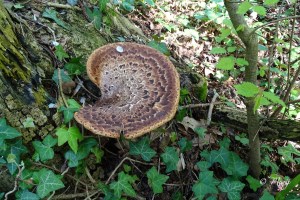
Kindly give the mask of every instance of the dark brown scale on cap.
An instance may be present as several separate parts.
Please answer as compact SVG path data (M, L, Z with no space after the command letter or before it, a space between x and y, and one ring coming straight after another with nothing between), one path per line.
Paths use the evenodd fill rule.
M179 76L175 68L165 55L147 46L134 43L113 43L102 47L94 51L90 56L87 62L87 72L91 80L101 89L102 95L98 102L92 106L86 106L79 111L75 113L75 119L85 127L96 134L108 137L119 138L121 133L128 139L136 138L159 127L173 118L176 112L178 104L180 87L179 80ZM152 107L146 106L151 104Z

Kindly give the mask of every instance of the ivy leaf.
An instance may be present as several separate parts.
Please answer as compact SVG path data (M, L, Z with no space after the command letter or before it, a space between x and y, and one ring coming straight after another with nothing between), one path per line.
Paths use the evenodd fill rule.
M7 148L5 153L3 154L6 155L11 155L15 162L5 164L11 174L14 174L18 168L16 164L20 163L20 158L21 154L27 153L28 151L26 147L22 144L22 142L21 138L10 141L6 142L6 143L9 148Z
M167 173L177 169L177 164L179 161L179 157L178 153L175 148L176 147L166 147L165 151L161 156L161 157L163 161L166 165L167 166L166 171Z
M244 82L244 83L236 85L233 86L237 89L237 93L243 96L248 97L253 97L259 93L259 88L255 85L252 83L248 82Z
M23 126L26 128L31 128L35 127L33 120L33 119L34 118L28 117L25 119L26 120L22 122Z
M149 186L153 189L154 194L162 193L163 192L163 188L162 186L169 178L169 176L161 174L159 174L159 173L155 167L152 167L151 169L147 171L148 182Z
M226 171L228 175L232 175L233 177L237 177L237 178L248 175L247 174L249 168L247 164L243 162L239 156L234 152L230 152L229 158L228 162L223 164L222 167L222 169Z
M0 118L0 141L7 139L11 139L21 136L22 134L15 129L10 126L6 124L6 120L4 118Z
M110 188L115 191L114 192L114 193L118 198L118 199L120 198L123 192L127 195L131 197L135 197L136 196L136 192L134 190L131 185L133 183L137 180L137 177L135 176L131 176L127 174L126 175L123 171L119 173L118 174L118 180L117 182L113 182L110 184Z
M218 190L216 186L217 185L219 184L219 181L213 177L213 173L214 172L210 171L199 172L199 179L196 184L193 185L192 190L197 198L200 200L204 198L207 194L218 194Z
M236 62L237 65L242 67L243 66L248 66L249 65L248 61L247 61L243 58L238 58L237 57Z
M285 107L285 103L279 98L280 97L271 92L268 92L264 91L263 94L263 96L269 100L274 103L277 103L284 107Z
M256 179L249 175L246 177L246 181L247 180L249 184L251 189L255 192L258 191L256 190L262 186L259 180Z
M81 106L73 99L68 99L67 102L69 106L68 107L62 106L59 108L59 112L63 112L64 116L64 123L68 123L73 119L74 115L75 112L79 110Z
M203 139L205 137L207 129L202 127L196 127L194 130L197 134L199 137Z
M249 1L245 1L240 4L239 5L237 12L237 14L239 14L244 15L252 6L252 5Z
M83 57L79 57L77 58L71 58L71 60L66 64L65 64L64 68L67 70L70 75L81 75L84 71L85 73L86 69L84 65L80 63L80 61L82 58Z
M211 51L208 53L213 54L225 54L226 52L225 48L219 47L213 47Z
M38 184L37 189L37 193L40 198L43 198L47 196L51 192L62 188L65 187L63 183L58 176L54 174L51 170L48 170L44 168L37 172L36 173L35 177Z
M300 156L300 151L299 151L289 143L287 146L283 147L278 147L278 153L283 156L282 157L281 161L282 160L285 165L288 161L289 162L295 163L295 159L294 161L293 156L292 154L296 154L294 155Z
M16 199L19 200L38 200L40 199L38 195L34 193L30 192L27 190L23 190L20 194L19 198Z
M70 150L66 152L64 156L67 161L68 161L68 165L70 168L75 167L77 167L79 163L78 157L76 155L73 151Z
M260 15L262 16L266 16L266 9L262 6L255 5L254 7L253 5L253 9L252 7L253 11L254 11Z
M178 144L180 147L181 152L185 152L191 150L192 148L192 142L190 140L186 140L188 139L184 137L182 138L178 141Z
M264 3L264 5L269 5L269 6L277 4L279 1L280 0L265 0Z
M235 180L228 178L224 178L221 183L218 187L221 191L227 193L228 199L231 200L240 200L241 198L240 193L244 187L246 185L239 181L235 181Z
M96 159L96 163L100 163L104 154L104 151L103 150L98 148L99 147L95 147L91 149L91 152L95 155Z
M228 56L230 57L224 57L220 58L217 64L216 63L216 67L217 69L226 70L230 70L234 69L235 59L233 56Z
M59 72L60 70L60 75L62 83L64 83L71 82L72 80L71 78L65 70L59 69L61 70L56 69L53 74L52 79L58 86L59 84L58 70Z
M170 52L166 44L162 42L158 42L154 40L153 40L151 41L150 41L147 45L159 51L167 56L170 56Z
M149 137L144 137L137 142L131 142L130 140L129 146L130 144L130 149L129 153L132 155L141 155L142 158L146 161L150 161L153 156L155 156L156 152L151 148L150 147L150 142Z
M41 161L43 162L47 160L52 159L54 156L54 152L52 148L50 147L52 147L57 143L57 139L52 137L53 136L49 135L43 140L43 143L39 141L33 141L32 143L34 147L34 148L38 154Z
M69 56L64 50L62 46L63 45L58 44L60 45L55 46L55 54L57 57L59 61L61 61L65 58L69 58Z
M66 29L67 29L67 27L63 21L58 18L57 17L57 12L54 10L46 8L42 15L43 17L51 19L60 26Z
M74 152L77 153L78 147L78 140L82 140L83 138L83 137L80 132L78 128L76 127L71 127L67 130L66 128L59 128L56 132L57 137L58 135L58 146L60 146L67 142L68 142L69 145Z
M196 162L198 163L196 164L198 168L202 171L208 171L208 170L211 166L212 164L206 161L198 161L200 162Z
M263 196L258 200L275 200L275 199L266 189L263 193Z
M81 160L87 157L91 151L92 148L98 144L98 143L95 138L87 138L83 140L79 145L78 151L76 155L77 155L78 160Z

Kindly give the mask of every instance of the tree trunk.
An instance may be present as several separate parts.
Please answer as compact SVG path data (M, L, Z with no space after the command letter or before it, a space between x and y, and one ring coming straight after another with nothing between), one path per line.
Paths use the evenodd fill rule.
M247 24L245 20L243 15L237 13L239 4L235 2L231 2L224 0L225 5L231 20L235 29L242 26L244 29L237 31L238 35L243 42L246 48L245 58L249 63L246 67L245 74L245 81L250 82L256 85L257 83L257 78L256 71L257 73L258 51L258 40L256 34L252 34L252 30ZM249 159L250 169L252 174L255 178L259 178L261 172L260 159L261 161L260 152L260 143L258 131L259 129L259 123L257 112L253 112L255 105L254 98L247 98L246 102L247 110L248 132L250 152L249 153Z
M58 123L57 116L52 114L57 111L51 112L48 107L49 103L57 103L58 95L56 84L51 80L54 70L58 67L62 68L64 63L56 63L52 42L55 41L63 45L66 51L73 57L83 56L83 64L91 52L107 42L92 25L87 26L88 22L84 20L84 16L81 13L74 10L68 10L64 16L58 16L66 19L67 24L72 24L68 30L61 27L49 20L41 17L34 21L31 9L25 10L11 14L10 5L4 5L0 0L0 118L6 118L9 124L19 130L23 135L23 140L26 144L38 135L43 137L52 132ZM33 128L24 128L23 123L27 118L32 118L35 125ZM45 9L40 5L31 5L27 8L33 7L40 12L40 17Z

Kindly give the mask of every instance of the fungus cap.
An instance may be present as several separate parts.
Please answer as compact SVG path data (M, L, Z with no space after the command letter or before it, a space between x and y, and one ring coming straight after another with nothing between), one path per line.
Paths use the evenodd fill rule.
M96 134L114 138L119 138L122 133L126 139L135 138L159 127L173 118L176 112L178 104L180 87L179 76L175 68L166 56L154 49L147 46L134 43L114 43L97 48L89 57L87 63L87 72L89 77L100 89L102 94L100 99L92 106L85 106L75 113L75 119L86 128Z

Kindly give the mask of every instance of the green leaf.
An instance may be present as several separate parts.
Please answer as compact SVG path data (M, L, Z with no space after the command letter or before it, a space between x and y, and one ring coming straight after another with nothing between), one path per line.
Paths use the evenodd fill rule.
M61 82L64 83L71 82L72 80L71 78L65 70L61 69L60 70L56 69L55 71L54 69L54 75L53 73L52 79L58 86L59 84L58 70L59 71L60 71Z
M275 200L275 199L266 189L263 193L263 196L258 200Z
M264 91L263 94L263 96L269 100L274 103L277 103L284 107L286 106L284 102L280 99L280 97L271 92L268 92Z
M236 85L233 86L237 89L237 93L243 96L248 97L253 97L259 93L259 88L255 85L252 83L248 82L244 82L244 83Z
M59 108L59 112L63 112L64 116L64 123L68 123L73 119L74 115L74 113L78 111L79 110L81 106L73 99L68 99L67 102L69 106L68 107L62 106Z
M253 6L252 10L253 8L253 12L254 11L257 13L262 16L266 16L266 9L262 6L261 6L255 5L257 6Z
M69 58L69 56L64 50L62 46L63 45L58 44L60 45L55 46L55 54L57 57L59 61L61 61L65 58Z
M230 152L229 159L227 163L223 163L221 167L222 167L223 170L227 172L228 175L232 175L234 177L239 178L243 176L246 176L249 168L247 164L243 162L239 156L234 152Z
M226 52L225 48L219 47L213 47L211 51L208 53L213 54L225 54Z
M179 157L178 152L177 152L175 147L166 147L165 151L162 155L161 153L161 157L163 161L166 165L167 166L166 171L167 173L177 169L177 164L179 161Z
M131 142L130 140L129 146L130 144L130 149L129 153L132 155L141 155L142 158L146 161L150 161L152 157L156 155L156 152L151 148L150 147L150 142L149 137L144 137L139 140L140 141L135 142Z
M129 12L133 11L135 7L134 6L134 5L129 2L125 1L123 1L122 3L122 7L125 8L123 9Z
M300 174L298 174L295 178L294 177L286 187L285 189L276 194L276 200L282 200L286 199L286 197L289 193L291 191L300 183Z
M87 138L85 139L81 142L80 142L77 154L76 153L78 160L81 160L87 157L91 151L94 146L95 148L95 145L98 149L98 146L96 146L98 143L96 139L94 138Z
M280 1L278 0L264 0L264 5L268 5L271 6L276 4Z
M190 140L186 140L188 139L184 137L182 138L178 141L178 144L180 147L181 152L185 152L191 150L192 148L192 142Z
M239 14L244 15L252 6L252 5L249 1L245 1L240 4L239 5L237 12L237 14Z
M145 0L146 3L151 6L155 6L155 4L153 0Z
M243 58L238 58L237 57L236 62L237 65L242 67L243 66L248 66L249 65L248 61L247 61Z
M57 139L52 137L53 136L49 135L43 140L43 143L39 141L33 141L32 143L34 147L34 148L38 154L41 161L43 162L47 160L52 159L54 156L54 152L52 148L50 147L52 147L57 143Z
M51 170L48 170L44 168L37 172L36 172L37 174L35 176L37 180L38 185L37 186L37 193L40 198L43 198L50 194L50 192L60 189L64 187L65 187L63 183L58 176L54 174Z
M231 30L228 28L223 28L219 31L221 31L221 33L219 37L219 41L217 42L221 42L221 41L226 38L231 34Z
M258 191L256 190L262 186L259 180L256 179L249 175L248 175L246 179L247 180L249 184L251 189L255 192Z
M76 127L71 127L67 130L66 128L59 128L56 132L57 137L58 135L58 146L64 145L63 144L66 142L68 142L69 145L74 152L77 153L78 147L78 140L82 140L83 138L83 137L80 132L78 128Z
M233 56L228 56L230 57L224 57L220 58L217 64L216 63L216 67L217 69L226 70L230 70L234 69L235 59Z
M288 162L296 163L295 162L295 160L293 158L293 154L299 156L300 156L300 151L299 151L293 146L289 143L287 146L283 147L278 147L278 152L281 156L282 154L282 159L281 157L282 162L286 164Z
M197 134L199 137L203 139L205 137L207 129L202 127L196 127L194 130Z
M38 195L34 193L30 192L27 190L23 190L20 194L19 198L16 199L19 200L38 200L40 199Z
M150 41L147 45L159 51L167 56L170 56L170 52L166 44L162 42L158 42L154 40L153 40L151 41Z
M60 26L66 29L67 29L67 27L63 21L58 18L57 17L57 12L54 10L46 8L42 15L43 17L51 19Z
M98 7L99 5L100 12L105 12L105 11L107 8L107 3L110 1L108 0L99 0L98 3Z
M73 75L79 75L83 74L86 70L85 66L84 65L80 63L80 61L82 58L83 57L80 57L76 58L71 58L71 59L68 63L64 65L64 67L68 72L68 74Z
M133 183L137 180L137 177L135 176L131 176L127 174L126 175L123 171L119 173L118 174L118 180L117 182L113 182L110 184L110 188L115 191L114 192L114 193L118 198L119 199L124 191L127 196L134 197L136 196L136 192L134 190L131 185Z
M197 41L199 40L199 35L198 31L197 31L193 29L184 29L184 31L185 35L186 35L193 38Z
M18 168L16 164L16 163L19 164L20 162L20 156L23 154L28 152L27 148L22 144L22 142L21 138L17 138L19 139L16 139L9 141L6 142L7 148L3 155L7 155L12 154L14 155L14 158L15 162L11 163L7 163L6 166L11 174L14 174Z
M196 184L193 185L192 190L197 198L197 199L201 200L208 194L218 194L218 190L216 186L219 184L219 181L213 177L213 173L214 172L210 171L199 172L199 179Z
M232 52L236 51L237 48L235 47L228 47L227 49L228 53L232 53Z
M196 162L198 163L196 164L198 168L202 171L208 171L212 164L210 162L204 161L198 161L200 162Z
M72 168L73 167L77 167L79 163L79 161L77 155L71 150L70 150L66 152L64 156L65 158L68 162L68 167Z
M245 185L239 181L235 181L235 180L228 178L224 178L221 183L218 187L221 191L227 193L227 196L229 200L240 200L241 198L240 194Z
M18 4L14 4L13 7L15 9L21 9L25 7L21 4L19 2Z
M12 139L18 137L23 135L15 129L10 126L6 124L6 120L4 118L0 118L0 141L7 139Z
M153 189L154 194L162 193L163 192L163 188L162 186L169 178L169 176L161 174L159 174L159 173L155 167L152 167L151 169L147 171L148 182L149 186Z
M96 159L96 163L100 163L104 154L104 152L101 148L100 150L99 147L95 147L91 149L91 152L95 155Z
M34 118L28 117L25 119L26 120L22 122L23 126L26 128L31 128L35 127L33 120L33 119Z

